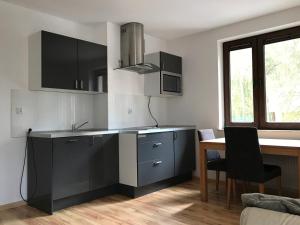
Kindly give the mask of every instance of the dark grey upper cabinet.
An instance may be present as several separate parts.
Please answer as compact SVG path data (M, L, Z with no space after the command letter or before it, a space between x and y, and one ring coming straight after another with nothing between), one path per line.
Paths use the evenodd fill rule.
M110 185L117 184L119 179L119 167L118 144L118 135L113 134L111 135L104 135L96 136L92 137L92 149L91 153L90 174L90 190L95 190L100 188L109 186Z
M100 90L107 91L105 82L107 78L107 46L80 40L48 32L42 31L42 75L41 84L42 88L68 89L71 90L79 90L96 92ZM102 87L99 87L99 77L101 77L102 83Z
M77 40L75 39L60 35L55 34L48 32L42 31L42 87L46 88L69 89L75 89L75 82L77 79Z
M174 132L174 142L175 164L175 175L181 175L192 171L195 170L195 131L193 130L185 130L183 131L178 131Z
M182 58L178 56L173 55L168 53L162 52L160 52L160 66L162 71L165 71L174 73L178 74L182 74Z
M107 73L107 47L102 45L89 42L80 40L78 40L78 75L79 85L81 90L92 91L99 91L98 82L99 77L104 77Z
M90 146L90 137L71 137L69 138L58 138L53 140L53 198L54 200L82 193L89 191L90 185L90 173L89 169L91 152Z

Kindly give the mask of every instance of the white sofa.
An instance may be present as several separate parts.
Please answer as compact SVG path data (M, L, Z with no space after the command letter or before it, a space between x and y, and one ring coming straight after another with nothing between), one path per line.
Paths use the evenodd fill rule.
M300 216L284 213L269 210L253 207L247 207L242 211L240 219L240 225L300 225Z

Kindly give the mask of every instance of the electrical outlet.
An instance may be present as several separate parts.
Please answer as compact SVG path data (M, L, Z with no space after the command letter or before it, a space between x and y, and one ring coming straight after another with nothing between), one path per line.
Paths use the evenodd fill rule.
M16 106L15 111L17 115L22 115L23 114L23 110L22 107L17 107Z

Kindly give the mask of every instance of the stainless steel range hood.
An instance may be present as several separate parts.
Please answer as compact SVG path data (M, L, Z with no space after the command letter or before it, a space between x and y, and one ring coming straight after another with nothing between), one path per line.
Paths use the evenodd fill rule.
M130 22L121 26L121 53L120 68L117 69L122 69L136 72L140 74L145 74L159 71L159 66L151 63L144 62L145 45L144 36L144 31L143 24L134 22Z

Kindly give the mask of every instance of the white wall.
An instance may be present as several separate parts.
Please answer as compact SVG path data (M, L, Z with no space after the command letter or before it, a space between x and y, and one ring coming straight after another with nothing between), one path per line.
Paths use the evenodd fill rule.
M108 120L109 128L119 128L141 126L151 125L155 124L149 115L147 105L148 98L144 96L144 76L133 72L121 70L114 70L119 67L120 53L120 26L112 23L108 23L107 31L108 61ZM167 113L166 102L167 100L163 98L153 98L151 101L151 108L155 116L161 124L166 124L166 117ZM150 53L162 50L162 51L166 50L166 41L146 35L145 36L145 54Z
M36 130L69 129L73 122L86 120L90 121L89 127L108 128L130 127L153 124L147 111L147 99L143 95L143 77L134 73L112 70L118 66L120 47L120 33L119 26L111 23L103 23L87 26L49 15L24 8L0 1L0 78L0 100L1 104L0 111L0 122L1 126L0 133L0 205L21 200L18 192L22 161L24 156L25 138L14 138L10 136L23 136L25 130L30 127ZM44 30L102 44L108 45L109 94L89 95L66 93L28 91L28 40L29 36L41 30ZM166 49L166 42L156 38L146 35L146 52L152 52ZM157 115L159 121L166 122L166 104L165 99L153 99L153 113ZM23 114L16 114L15 107L23 107ZM26 173L22 192L26 195ZM128 109L132 109L132 113L128 114Z
M294 26L300 22L300 7L242 22L178 39L167 42L168 51L183 56L183 67L184 81L183 85L184 95L182 98L170 99L168 102L168 109L171 113L168 122L172 124L195 124L199 128L213 128L217 130L219 128L219 124L223 124L222 106L223 99L222 80L222 69L221 44L223 41L278 29L285 27ZM271 157L267 156L265 161L276 163L282 166L283 170L283 181L285 186L291 188L296 188L296 162L294 159L283 157ZM300 138L300 132L279 131L260 131L260 137L289 138ZM218 132L218 136L223 136L222 132ZM199 166L196 173L199 174Z
M106 33L101 34L102 26L94 27L90 27L77 24L73 22L37 12L13 5L0 1L0 63L0 122L1 126L0 133L0 205L20 200L19 193L19 182L22 162L24 154L25 138L11 138L11 119L15 121L15 130L20 131L25 126L29 125L39 129L69 129L71 120L75 113L78 120L88 118L91 122L93 127L93 110L86 109L82 109L75 110L76 104L79 105L91 106L95 96L59 93L31 92L26 91L28 88L28 39L30 35L41 30L45 30L99 43L106 44ZM23 116L16 118L11 118L11 109L12 103L16 106L24 106L23 111ZM32 113L40 112L38 117L32 117ZM24 193L26 192L26 178L25 176ZM11 92L12 89L18 89L19 91ZM13 98L13 102L11 100L11 93Z

